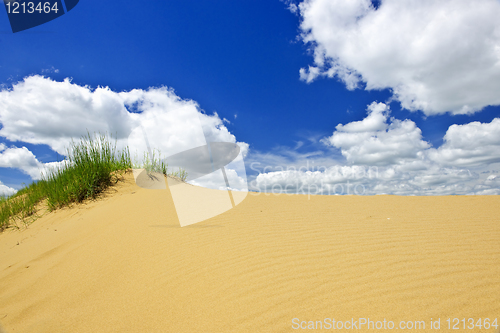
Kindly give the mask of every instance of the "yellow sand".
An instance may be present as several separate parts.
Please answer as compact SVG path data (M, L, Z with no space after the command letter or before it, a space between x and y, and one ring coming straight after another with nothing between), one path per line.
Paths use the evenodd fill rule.
M364 318L374 321L424 321L427 327L418 332L430 332L430 321L440 319L441 332L448 332L446 318L500 318L500 198L496 196L447 196L443 197L260 195L251 194L234 209L204 222L181 228L178 223L169 190L150 190L138 188L129 174L126 181L113 188L101 200L47 214L24 230L8 230L0 234L0 320L6 332L293 332L293 320L308 322L333 318L344 322ZM466 332L499 332L494 329L485 330L474 328Z

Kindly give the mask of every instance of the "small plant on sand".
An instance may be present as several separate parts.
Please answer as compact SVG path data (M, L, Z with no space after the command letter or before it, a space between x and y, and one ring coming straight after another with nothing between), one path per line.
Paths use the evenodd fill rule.
M150 153L145 151L142 163L137 162L134 165L135 168L141 168L145 169L149 173L153 172L160 173L166 175L168 170L168 166L163 160L161 156L161 151L154 149Z
M137 154L134 160L133 168L138 169L145 169L148 174L152 172L160 173L167 176L172 176L177 177L184 181L187 179L188 174L186 170L179 168L178 171L168 172L168 164L166 164L162 158L161 151L154 149L150 153L145 151L142 161L138 161Z
M105 134L97 134L93 136L89 134L77 142L72 141L68 151L66 160L57 167L43 171L41 179L20 190L14 196L0 199L0 230L7 228L16 220L25 221L27 217L33 216L36 212L36 207L39 202L46 198L49 211L69 204L73 202L80 202L86 199L95 197L116 180L115 172L121 170L127 170L131 168L131 163L128 148L120 151L116 150L116 140L113 145Z
M161 152L154 150L150 155L146 153L143 161L140 165L132 164L128 147L117 151L116 141L111 142L109 137L101 133L93 135L87 134L78 142L72 141L67 151L67 158L59 166L44 170L42 174L42 179L20 190L10 198L0 197L0 231L13 225L17 220L26 223L28 217L35 217L37 210L37 205L45 198L50 211L73 203L95 198L108 187L118 181L116 171L125 171L133 168L143 168L150 172L157 172L166 175L174 175L184 180L188 177L185 170L180 169L172 174L167 173L168 167L161 157Z
M113 178L113 172L120 170L126 170L131 168L130 156L127 148L121 151L116 151L116 141L114 146L105 135L97 135L93 137L89 134L80 141L76 143L72 141L71 145L67 152L67 163L57 168L50 170L43 175L47 197L47 202L50 210L61 207L73 202L80 202L86 199L94 198L106 188L112 184Z
M36 206L45 196L43 186L43 182L36 182L38 183L33 183L17 192L17 193L10 197L0 197L0 232L17 221L26 222L28 218L33 216L36 212Z
M184 181L187 179L188 173L184 170L180 168L179 169L179 170L175 172L172 172L170 175L178 178Z

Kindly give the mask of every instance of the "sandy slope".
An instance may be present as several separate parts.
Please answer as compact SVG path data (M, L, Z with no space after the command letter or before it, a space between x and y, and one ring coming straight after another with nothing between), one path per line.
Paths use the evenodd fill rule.
M102 200L85 205L48 214L23 231L9 230L0 235L0 320L7 332L293 332L293 320L306 321L330 318L343 321L368 317L371 321L425 321L426 331L430 331L430 320L441 320L441 332L448 332L446 318L500 318L500 198L496 196L400 197L393 196L359 197L250 195L234 209L207 221L182 228L178 224L169 190L138 189L129 174L126 182L117 186ZM466 332L482 331L476 328ZM499 332L492 329L483 332Z

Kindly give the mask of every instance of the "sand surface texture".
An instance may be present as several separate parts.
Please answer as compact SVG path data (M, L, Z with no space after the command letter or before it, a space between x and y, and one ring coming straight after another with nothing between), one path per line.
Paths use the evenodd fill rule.
M448 332L447 318L487 318L500 320L500 198L495 196L404 197L390 196L326 196L250 194L235 208L206 221L180 228L169 190L150 190L137 187L130 173L124 182L118 184L100 200L46 214L24 230L8 230L0 234L0 321L7 332L296 332L294 322L324 321L326 317L345 322L365 318L375 321L424 321L427 328L413 331L426 332ZM460 332L496 332L500 330L475 327ZM431 319L440 321L440 330L430 328ZM356 331L376 331L365 326Z

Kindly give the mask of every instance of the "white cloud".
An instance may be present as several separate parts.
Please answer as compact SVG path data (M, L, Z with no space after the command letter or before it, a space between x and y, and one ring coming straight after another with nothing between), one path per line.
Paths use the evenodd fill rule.
M90 133L99 131L118 134L118 138L123 138L130 130L130 117L119 95L106 88L97 88L93 92L90 88L72 84L69 79L59 82L40 76L31 76L18 83L13 85L12 89L0 91L0 121L3 127L0 131L0 135L11 141L19 141L37 144L46 144L63 156L72 138L77 139L87 134L87 129Z
M28 148L24 147L20 148L16 147L11 147L0 152L0 167L7 168L16 168L20 170L31 177L32 179L37 180L41 179L43 175L63 165L66 161L44 163L40 162L32 152Z
M306 81L307 83L311 83L313 81L318 77L320 73L320 69L317 67L315 67L309 66L307 70L303 68L302 67L299 71L300 79Z
M421 131L412 121L390 118L390 110L386 104L374 102L367 107L368 113L363 120L337 126L332 135L321 140L324 144L338 148L346 160L340 160L335 156L319 151L307 154L300 154L292 148L286 149L282 148L267 154L252 151L247 161L253 174L250 178L249 190L279 193L329 194L357 194L436 195L467 194L498 194L500 189L500 178L497 173L500 168L500 157L499 118L494 119L491 123L483 124L475 122L464 125L454 125L449 128L445 136L445 142L438 150L422 139Z
M25 147L20 148L8 148L0 153L0 167L9 168L16 168L20 169L34 179L40 179L40 171L43 167L43 164L37 160L34 154Z
M422 140L421 130L417 127L415 123L409 120L402 121L392 118L390 123L387 123L389 112L389 108L386 104L373 102L368 108L368 116L361 121L354 122L344 125L339 124L332 136L324 139L323 142L341 149L342 155L346 157L347 161L355 164L366 165L383 165L400 164L421 158L421 152L430 146L428 143Z
M495 118L489 123L474 122L462 125L451 125L444 136L444 144L436 150L433 150L429 153L431 158L442 165L453 166L475 166L500 162L500 118Z
M406 195L439 194L496 194L500 188L500 181L496 173L482 172L500 170L500 137L500 119L495 119L490 123L473 123L450 126L444 138L444 144L436 149L423 139L420 129L411 121L391 118L388 105L374 102L367 107L368 114L363 120L338 125L332 135L320 141L338 149L340 153L328 151L325 145L318 146L317 140L311 140L312 149L305 153L297 151L307 149L304 143L297 145L297 149L281 147L268 153L252 152L246 159L251 171L260 173L250 178L250 189L269 191L281 187L289 191L331 194L350 193L376 194L387 193ZM152 147L161 150L163 157L205 144L206 140L238 143L245 157L249 150L247 143L237 141L217 114L209 115L203 113L195 101L181 99L169 88L154 88L117 93L107 88L92 89L74 84L67 80L60 82L34 75L15 85L11 89L0 91L0 135L10 140L49 145L53 149L63 154L71 139L96 131L117 133L119 145L127 144L128 136L143 127ZM42 164L27 147L15 148L0 144L0 167L18 168L35 179L39 179L41 170L56 166L58 162ZM244 168L227 166L226 172L232 188L244 188ZM206 184L218 187L220 180L207 175ZM138 141L144 140L143 132L136 132Z
M496 0L441 0L383 0L379 8L375 9L369 0L306 0L300 4L302 40L310 45L314 53L314 65L300 71L300 78L309 83L318 76L337 77L351 90L360 87L360 82L366 83L366 89L391 89L404 108L414 111L421 110L428 115L450 112L454 114L467 114L480 110L487 105L500 105L500 20L500 2Z
M190 184L207 188L222 190L248 191L248 188L246 176L243 169L243 172L238 172L233 168L229 167L224 169L228 180L229 187L226 186L225 180L222 173L220 169L216 171L201 177L194 180L188 181Z
M53 66L50 66L52 67L46 69L42 69L42 73L59 73L59 69L57 69Z
M323 194L337 194L342 195L347 194L370 195L383 194L406 195L445 195L468 194L493 194L500 189L500 184L489 181L475 172L468 169L452 168L444 168L428 163L424 170L407 170L398 166L355 166L337 165L332 167L309 170L304 166L299 170L272 171L259 174L251 179L249 183L250 190L277 193Z
M291 0L279 0L285 3L286 6L287 4L287 9L292 13L296 15L298 15L299 9L297 5Z
M12 89L0 91L0 121L4 127L0 130L0 135L12 141L18 141L36 144L46 144L59 153L64 155L71 139L78 139L90 132L108 132L125 143L133 128L140 125L147 129L155 142L161 142L162 153L166 156L196 145L201 125L208 139L213 141L236 142L235 138L227 129L217 114L208 115L201 112L197 103L191 100L183 100L170 89L164 87L145 90L139 89L117 93L106 87L93 90L88 87L71 83L69 79L59 82L40 76L31 76L18 83L13 85ZM126 108L133 109L140 113L130 113ZM156 133L152 128L157 128Z
M17 141L35 144L45 144L63 156L72 139L76 140L90 132L106 132L117 138L119 148L129 143L129 135L136 133L135 147L143 149L138 151L138 159L142 158L145 145L142 129L147 135L151 148L161 151L163 157L206 144L206 141L238 143L244 157L248 151L248 143L236 142L235 136L231 134L217 114L209 115L202 112L196 102L182 99L175 94L173 90L163 87L145 90L139 89L117 93L106 87L93 90L86 86L80 86L67 79L61 82L40 76L31 76L16 84L12 88L0 91L0 122L3 126L0 131L0 135L11 141ZM18 168L35 179L40 179L40 170L47 166L39 162L34 154L26 148L7 148L2 144L0 151L4 150L0 156L0 166Z
M478 195L500 195L500 189L496 188L498 189L488 189L481 191L476 192L475 194Z
M0 183L0 197L7 197L15 194L17 191L16 189L9 187L5 185L1 182Z

